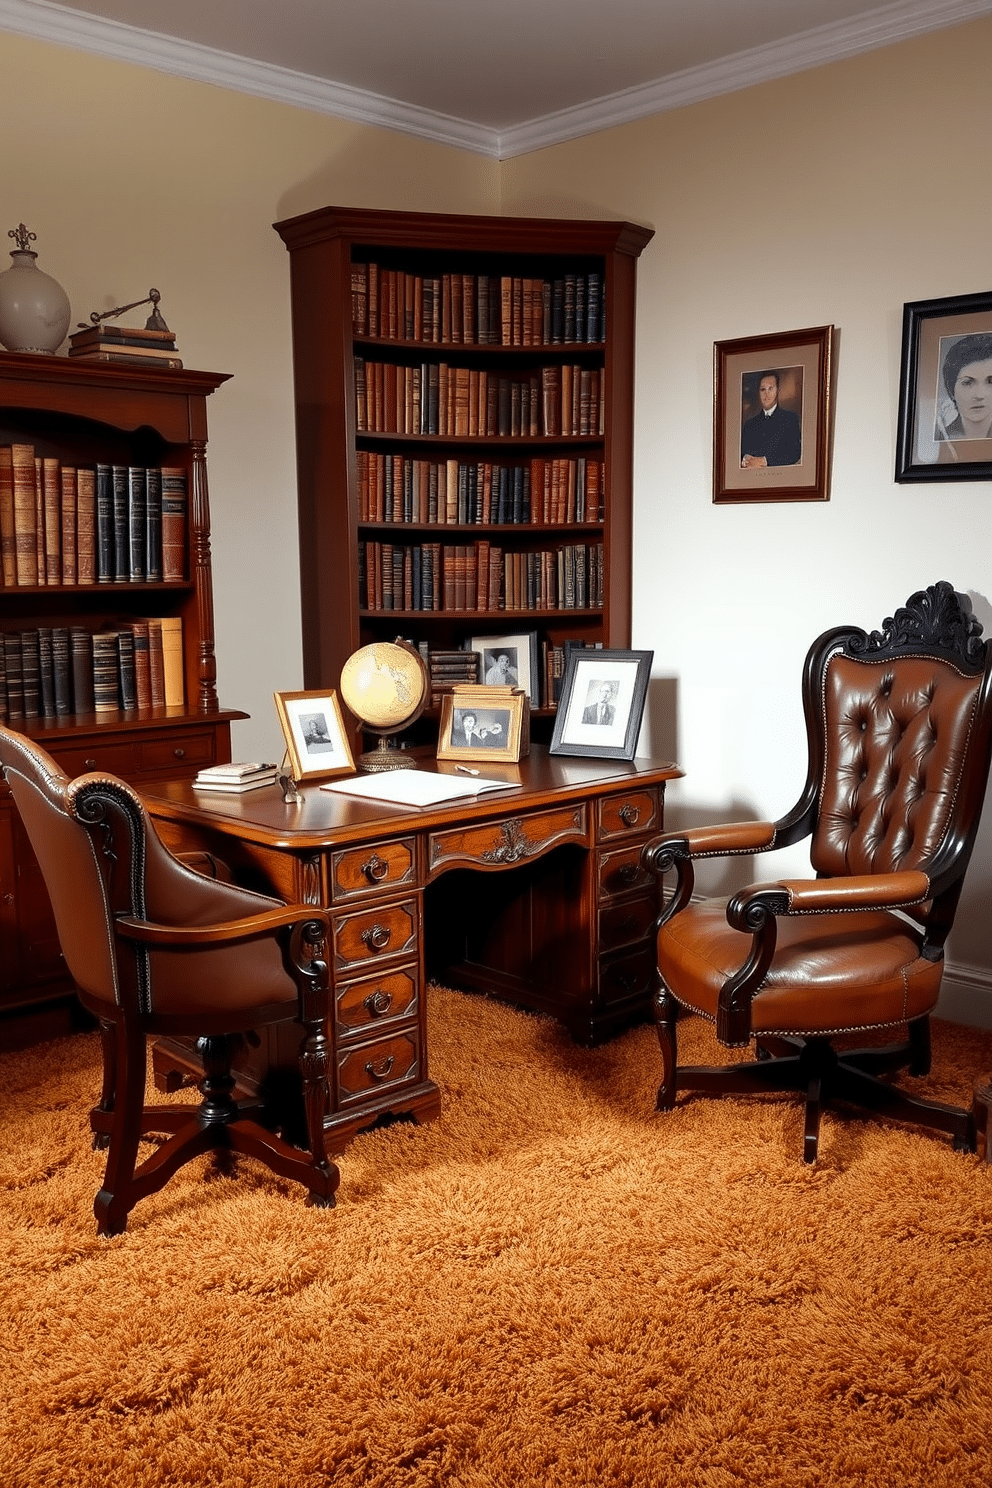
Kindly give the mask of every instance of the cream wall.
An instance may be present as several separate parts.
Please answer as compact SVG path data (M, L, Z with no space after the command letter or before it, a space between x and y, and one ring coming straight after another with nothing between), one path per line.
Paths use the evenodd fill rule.
M671 822L779 816L797 797L806 771L798 681L806 647L819 631L847 619L874 628L916 588L944 577L971 594L977 615L992 630L992 486L988 482L900 485L893 480L902 308L907 301L992 289L992 200L983 145L989 139L992 21L982 21L509 161L501 169L502 212L627 217L656 229L639 263L635 439L634 645L653 648L656 709L645 730L648 750L676 753L688 774L671 792ZM711 502L713 342L827 323L839 331L833 480L830 502L716 507ZM992 1020L992 811L988 806L949 954L959 974L949 991L958 1017ZM754 864L762 879L808 862L798 849ZM670 704L677 698L674 738Z
M671 795L673 821L778 814L794 801L803 773L798 677L808 640L841 618L875 626L915 588L943 577L972 593L981 620L992 627L988 483L898 486L892 478L902 302L989 288L990 205L985 157L992 22L983 21L504 163L0 34L0 188L5 230L23 219L38 235L39 262L69 290L75 320L159 288L187 365L232 372L233 380L210 399L210 454L218 662L222 700L254 715L234 731L236 755L270 755L281 746L270 693L301 685L287 253L270 223L329 203L397 208L630 218L656 229L639 268L635 497L634 644L655 650L652 699L642 747L677 755L689 773ZM829 322L839 329L835 451L829 503L715 508L710 500L712 342ZM952 947L948 1010L968 1021L992 1021L992 812L988 815Z
M208 445L219 691L222 704L247 709L252 721L234 726L235 757L277 757L283 746L271 693L302 687L288 252L271 223L328 204L491 213L497 210L498 165L468 153L435 145L0 33L0 230L25 222L37 235L38 264L67 288L75 321L142 297L155 285L186 366L230 373L233 379L208 400Z

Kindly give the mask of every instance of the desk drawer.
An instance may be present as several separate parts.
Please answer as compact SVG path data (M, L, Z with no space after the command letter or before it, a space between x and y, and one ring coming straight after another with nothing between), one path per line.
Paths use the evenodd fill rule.
M342 1036L353 1036L358 1033L368 1034L373 1028L398 1019L413 1017L419 1004L417 969L401 969L347 983L336 989L335 998L337 1025Z
M638 890L653 888L653 877L642 867L640 862L642 846L640 842L635 846L609 853L601 853L599 865L599 898L604 899Z
M428 852L429 878L446 869L456 867L496 868L508 866L538 857L567 842L585 843L587 839L587 818L585 802L529 815L512 816L469 827L431 833Z
M378 1093L416 1082L420 1075L419 1029L413 1027L396 1032L393 1036L358 1046L351 1046L339 1053L336 1073L338 1106L346 1106Z
M656 904L653 895L625 901L621 901L599 910L599 947L601 952L607 952L645 940L649 935L656 916Z
M607 1005L633 1000L642 1001L647 1008L655 984L656 964L655 948L653 942L648 942L618 957L604 961L601 965L599 980L601 1001Z
M598 841L604 841L634 833L652 832L661 823L659 792L655 787L639 789L633 789L602 799L598 802Z
M416 886L416 844L413 836L394 841L334 852L331 856L331 886L332 902L336 904L360 896L364 899L375 893L385 894Z
M346 971L366 965L370 962L405 955L415 954L418 950L420 911L418 899L411 898L392 905L385 905L348 914L336 914L331 917L335 977Z

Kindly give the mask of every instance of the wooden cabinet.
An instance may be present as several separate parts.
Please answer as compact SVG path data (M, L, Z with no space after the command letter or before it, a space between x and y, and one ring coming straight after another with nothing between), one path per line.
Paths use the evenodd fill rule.
M632 429L636 260L652 232L625 222L484 218L331 208L275 224L291 255L305 686L336 687L344 659L360 645L401 635L432 651L455 651L470 640L517 638L523 666L533 670L534 738L551 735L554 664L562 665L564 642L630 646Z
M20 584L9 559L0 577L0 638L76 629L91 635L121 632L149 619L181 622L181 702L83 712L44 712L43 687L25 702L17 689L0 686L0 713L11 727L39 741L71 777L88 770L106 770L138 784L161 776L190 777L205 765L230 759L230 722L244 713L221 710L217 699L206 456L206 399L227 375L174 369L158 371L113 364L81 363L64 357L0 354L0 446L33 451L40 471L91 470L101 465L135 470L168 468L185 474L186 506L182 576L171 579L81 583L58 577L42 562L38 576L48 581ZM0 1045L63 1032L72 1026L75 1006L44 885L8 792L0 785ZM42 500L36 512L36 522L53 521Z

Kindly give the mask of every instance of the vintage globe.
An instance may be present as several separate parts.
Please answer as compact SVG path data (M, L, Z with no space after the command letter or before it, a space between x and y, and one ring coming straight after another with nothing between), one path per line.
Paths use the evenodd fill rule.
M378 770L401 767L416 768L415 761L403 752L389 746L388 738L411 724L420 716L429 699L429 679L426 667L418 652L405 642L374 642L353 653L344 664L339 683L341 695L349 710L367 727L380 735L379 747L360 756L357 767L361 770Z

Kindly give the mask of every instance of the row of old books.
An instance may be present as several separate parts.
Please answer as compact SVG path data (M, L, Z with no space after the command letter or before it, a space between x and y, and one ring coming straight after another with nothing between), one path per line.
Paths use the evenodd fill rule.
M481 274L458 272L427 276L370 262L352 264L351 276L353 334L384 339L436 343L519 346L604 342L605 338L605 299L603 275L598 271L566 273L554 278Z
M459 545L432 543L405 545L371 541L359 542L359 607L368 611L441 611L445 612L588 609L603 607L603 543L566 544L555 549L532 552L505 552L485 539L473 544Z
M140 620L93 632L82 626L42 627L2 633L0 648L0 718L12 722L36 718L55 719L81 715L182 706L185 694L183 673L182 622L178 616Z
M555 525L602 521L605 502L605 462L585 457L546 459L536 457L527 462L506 465L492 462L428 461L395 454L356 450L360 521L429 525L474 524L497 525L525 523Z
M601 370L567 363L544 366L536 372L516 376L434 362L410 366L355 357L356 421L357 431L450 437L597 437L603 433L605 379Z
M77 466L37 452L32 444L0 445L0 551L3 587L167 582L185 579L187 534L187 471L180 467L146 467L104 463Z

